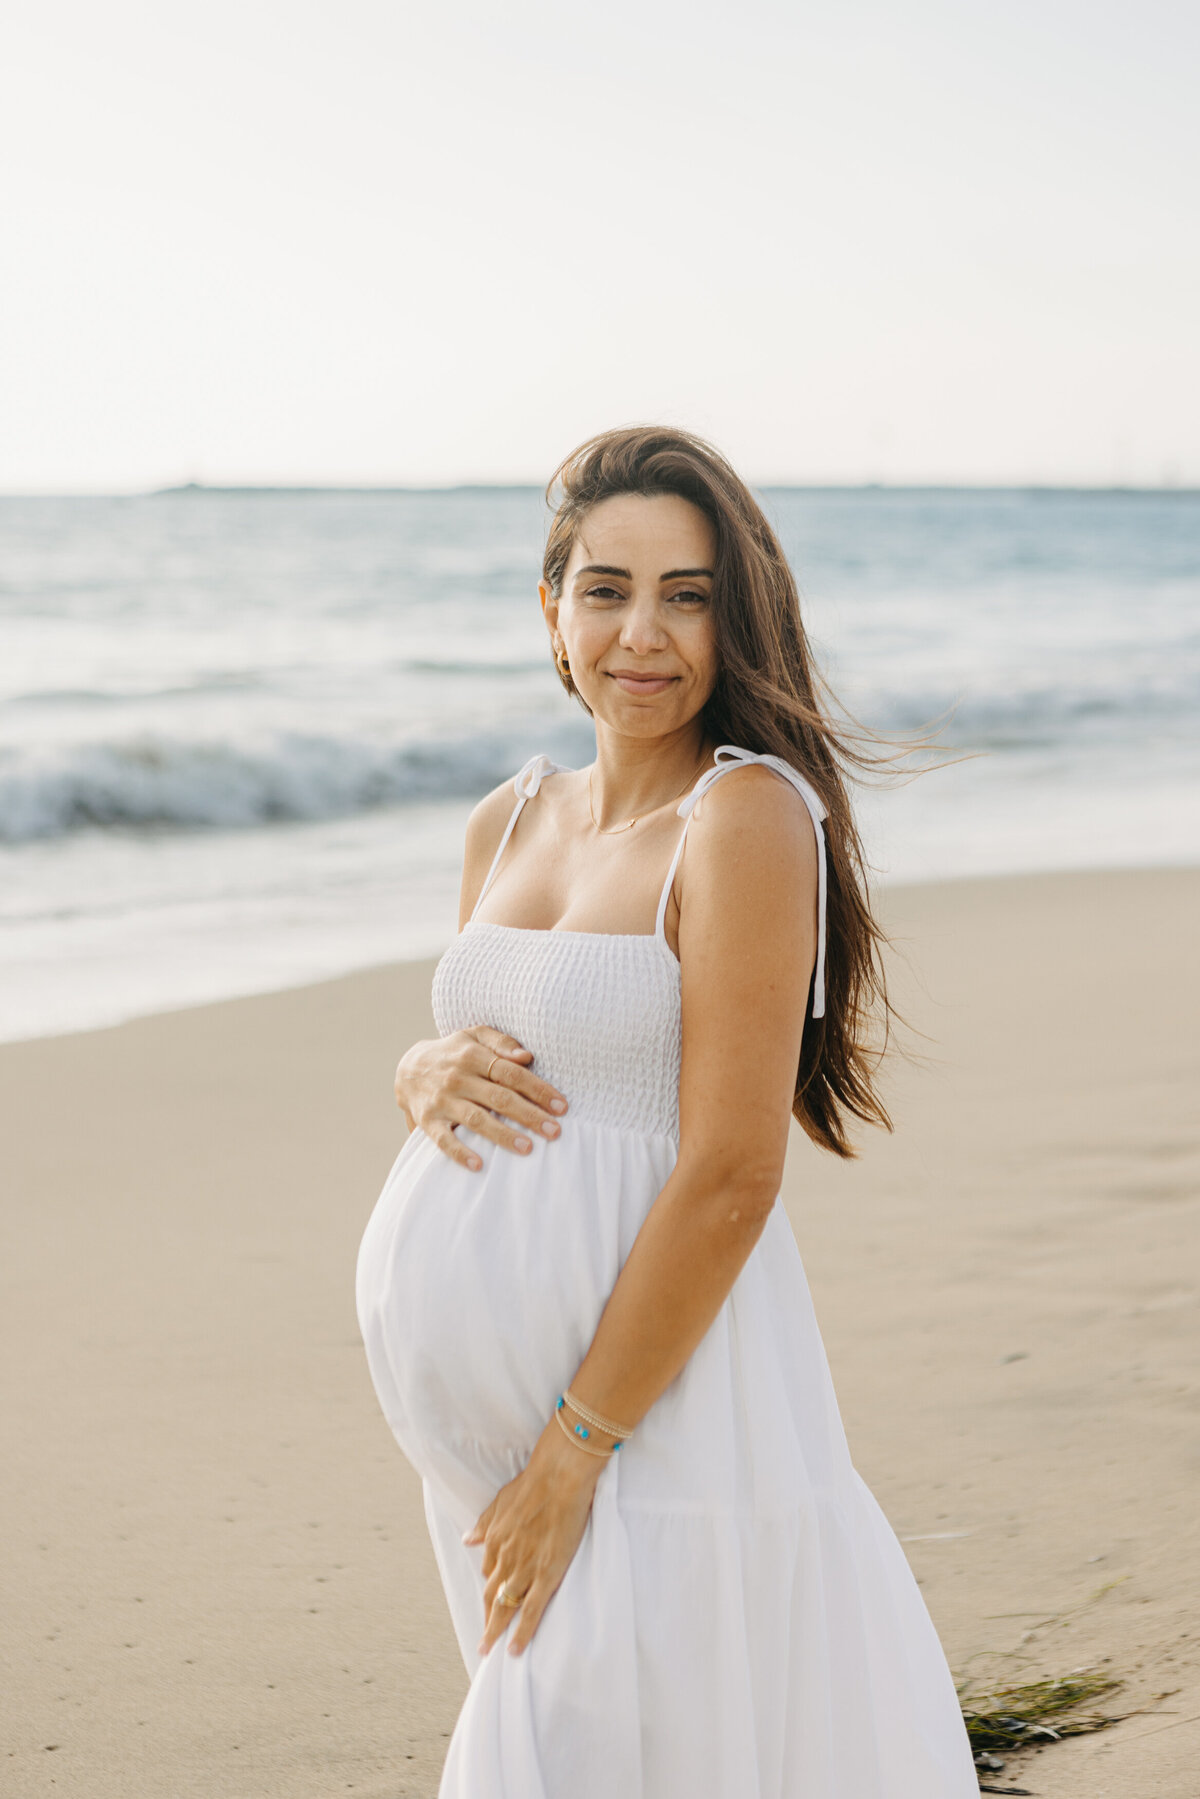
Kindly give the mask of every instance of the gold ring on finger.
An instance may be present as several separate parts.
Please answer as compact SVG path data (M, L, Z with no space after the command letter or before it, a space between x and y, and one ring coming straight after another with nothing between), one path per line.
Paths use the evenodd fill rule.
M523 1602L523 1596L519 1597L509 1592L507 1581L502 1581L496 1593L496 1602L507 1608L518 1608Z
M487 1071L486 1079L491 1082L492 1076L492 1070L497 1059L501 1059L498 1051L492 1058Z

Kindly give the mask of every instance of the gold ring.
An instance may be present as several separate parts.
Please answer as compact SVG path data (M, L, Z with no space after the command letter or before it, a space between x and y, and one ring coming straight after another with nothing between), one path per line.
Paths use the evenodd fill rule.
M490 1082L492 1077L492 1071L495 1061L501 1057L498 1051L492 1058L489 1064L485 1078Z
M523 1597L518 1597L509 1593L507 1581L502 1581L495 1595L497 1603L507 1608L518 1608L523 1602Z

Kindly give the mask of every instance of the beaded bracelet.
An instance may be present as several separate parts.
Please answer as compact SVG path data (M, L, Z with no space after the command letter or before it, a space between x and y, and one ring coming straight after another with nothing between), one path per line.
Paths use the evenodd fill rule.
M564 1431L576 1438L586 1440L591 1434L591 1426L614 1438L610 1452L616 1453L627 1436L631 1433L579 1405L570 1395L569 1389L556 1400L555 1415ZM565 1405L577 1413L582 1421L571 1427L561 1414ZM606 1455L607 1451L599 1450L592 1452Z
M632 1435L632 1430L610 1420L580 1403L567 1387L562 1396L568 1406L587 1422L594 1425L613 1437L623 1440Z
M574 1433L556 1405L554 1416L556 1421L571 1442L579 1449L592 1456L608 1459L610 1451L593 1447L588 1443L580 1440L589 1434L586 1429L577 1426ZM620 1447L619 1443L613 1445L613 1452Z

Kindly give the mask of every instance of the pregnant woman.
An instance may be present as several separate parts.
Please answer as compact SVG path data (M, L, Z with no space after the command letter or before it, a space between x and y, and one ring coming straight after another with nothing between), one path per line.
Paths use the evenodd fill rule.
M595 720L596 761L576 771L537 756L477 806L467 832L460 931L433 977L438 1039L411 1049L397 1069L397 1095L414 1127L389 1174L359 1249L356 1304L372 1377L388 1424L423 1481L426 1517L471 1686L448 1748L440 1799L972 1799L979 1788L945 1656L898 1542L850 1459L797 1246L778 1198L791 1115L820 1147L847 1157L851 1119L887 1125L862 1028L883 985L840 761L864 763L820 705L791 570L751 493L713 448L680 431L639 427L589 441L563 464L539 592L559 678Z

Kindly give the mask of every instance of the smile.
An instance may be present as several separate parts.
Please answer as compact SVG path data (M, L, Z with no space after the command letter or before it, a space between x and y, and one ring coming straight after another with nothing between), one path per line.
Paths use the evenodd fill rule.
M625 692L642 695L655 694L663 691L679 677L672 676L638 675L623 671L609 675Z

